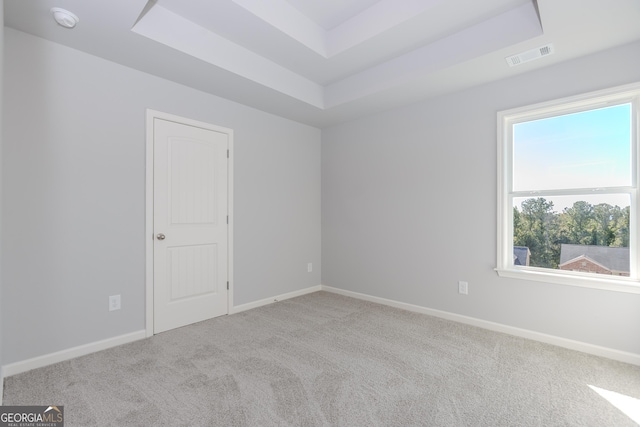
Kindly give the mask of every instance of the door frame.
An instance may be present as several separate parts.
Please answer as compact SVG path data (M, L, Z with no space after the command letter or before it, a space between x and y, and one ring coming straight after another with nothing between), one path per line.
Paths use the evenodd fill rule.
M234 283L233 276L233 217L233 158L233 133L232 129L206 123L150 109L146 109L146 169L145 188L146 196L145 219L145 326L147 338L153 336L154 302L154 177L154 119L160 119L197 127L227 134L229 155L227 172L228 176L227 201L229 222L228 227L228 275L229 287L227 295L227 314L231 311L233 304L233 289Z

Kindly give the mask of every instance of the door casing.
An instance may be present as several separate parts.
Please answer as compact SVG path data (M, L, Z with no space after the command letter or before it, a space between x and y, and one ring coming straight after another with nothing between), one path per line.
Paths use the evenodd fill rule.
M233 270L233 188L233 130L228 128L218 126L154 110L147 109L146 114L146 183L145 187L146 197L145 220L145 304L145 328L147 337L153 336L154 302L153 298L154 292L154 206L154 122L156 118L224 133L228 135L229 160L228 165L228 189L227 193L229 222L228 227L228 276L229 284L228 301L229 313L233 306Z

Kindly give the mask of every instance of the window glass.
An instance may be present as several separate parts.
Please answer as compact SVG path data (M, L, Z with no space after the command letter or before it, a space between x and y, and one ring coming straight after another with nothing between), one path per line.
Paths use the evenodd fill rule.
M628 194L601 194L590 196L554 196L527 198L523 197L513 198L513 226L514 266L525 266L623 276L630 276L630 198Z
M615 187L631 185L631 103L627 104L513 124L513 191L531 191L574 188Z

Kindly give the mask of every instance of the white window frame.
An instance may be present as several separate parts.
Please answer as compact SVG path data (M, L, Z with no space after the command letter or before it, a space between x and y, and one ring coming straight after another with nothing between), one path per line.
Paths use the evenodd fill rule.
M640 156L640 82L632 84L533 105L498 112L497 117L498 186L497 199L497 261L496 272L502 277L540 281L548 283L577 286L640 294L639 262L640 250L640 228L638 223L640 206L638 185L640 184ZM631 203L630 222L630 277L602 275L537 267L513 265L513 198L518 197L541 197L568 194L562 191L512 192L513 142L513 124L595 109L630 102L632 105L632 185L628 187L602 188L591 188L572 191L570 195L588 195L616 192L629 194Z

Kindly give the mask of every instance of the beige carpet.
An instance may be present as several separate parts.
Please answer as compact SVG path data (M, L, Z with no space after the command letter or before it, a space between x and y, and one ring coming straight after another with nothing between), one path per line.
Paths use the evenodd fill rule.
M527 426L635 426L635 422L589 387L589 385L640 399L640 367L617 362L519 338L333 294L320 292L233 315L226 316L164 333L154 337L7 378L4 391L4 405L65 405L66 426Z

